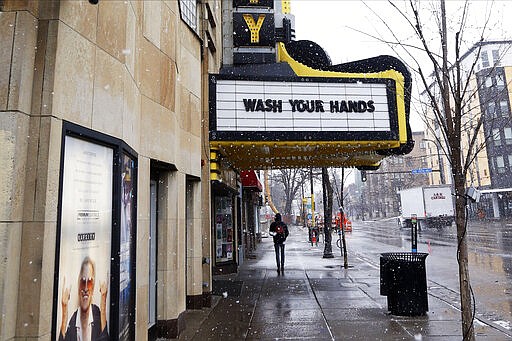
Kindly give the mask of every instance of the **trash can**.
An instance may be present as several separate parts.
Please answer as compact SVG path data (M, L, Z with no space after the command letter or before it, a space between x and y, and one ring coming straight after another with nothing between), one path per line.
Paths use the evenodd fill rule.
M428 254L426 253L398 252L396 253L382 253L380 259L380 295L387 296L388 308L392 315L405 316L417 316L424 315L428 310L428 301L425 260Z

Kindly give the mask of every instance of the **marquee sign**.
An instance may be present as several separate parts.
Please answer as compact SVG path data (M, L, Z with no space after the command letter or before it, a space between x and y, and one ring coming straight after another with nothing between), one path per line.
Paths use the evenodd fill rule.
M233 38L233 58L226 63L219 74L211 74L209 81L209 137L211 150L235 167L241 169L312 167L356 167L360 169L377 169L382 159L388 155L409 153L414 145L409 124L411 77L405 65L395 57L379 56L357 61L334 65L321 47L311 41L294 41L293 17L290 13L289 0L232 0L233 26L226 26ZM212 167L219 161L215 158L211 160Z
M396 140L398 136L398 124L396 112L396 87L394 81L390 79L312 78L263 78L252 80L220 75L210 75L210 141L221 140L236 141L273 140L277 138L281 141L327 141Z

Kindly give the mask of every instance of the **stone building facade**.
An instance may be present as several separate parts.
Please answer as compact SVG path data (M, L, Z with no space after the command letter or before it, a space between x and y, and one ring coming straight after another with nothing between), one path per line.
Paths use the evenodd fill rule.
M203 116L207 118L207 74L218 70L220 62L215 47L220 38L220 9L216 1L204 1L200 4L190 1L102 1L51 0L31 1L3 0L0 5L0 150L2 183L0 187L0 340L57 339L61 323L61 302L65 279L71 289L71 296L76 295L78 267L66 275L64 267L67 255L85 249L94 257L97 253L94 242L111 254L111 261L96 260L94 299L99 302L101 278L110 283L107 325L112 338L143 340L177 336L183 327L183 312L188 308L198 308L209 304L211 292L211 267L203 261L210 258L209 169L208 125L203 126ZM111 210L68 212L67 190L76 189L65 183L68 176L77 181L96 179L96 189L110 197ZM94 229L94 220L109 216L97 232L76 233L80 247L73 248L65 237L71 228L63 223L69 214ZM88 147L107 152L106 162L83 170L77 162L73 142L86 152ZM87 198L82 198L93 206L98 198ZM105 243L97 239L107 235ZM63 169L70 161L67 174ZM111 174L110 180L100 174Z

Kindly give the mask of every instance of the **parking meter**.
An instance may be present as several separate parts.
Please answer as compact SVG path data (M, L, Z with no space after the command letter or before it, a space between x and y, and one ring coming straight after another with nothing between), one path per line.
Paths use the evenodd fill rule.
M411 217L412 228L411 229L411 245L412 243L411 250L414 253L418 252L417 251L417 215L415 214L414 213Z

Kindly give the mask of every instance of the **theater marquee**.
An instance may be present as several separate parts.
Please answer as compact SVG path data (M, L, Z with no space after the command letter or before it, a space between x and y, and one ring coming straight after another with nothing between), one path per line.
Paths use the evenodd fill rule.
M212 75L211 82L212 88L211 94L216 98L211 98L212 110L212 140L244 140L275 138L274 132L282 132L284 140L296 140L301 141L314 139L324 141L333 140L364 140L397 139L396 106L394 100L396 91L394 82L386 79L317 79L305 78L294 80L259 80L225 79Z
M393 77L355 77L256 77L212 74L210 78L210 144L228 158L232 164L242 169L316 166L314 167L377 167L387 150L400 147L406 140L403 98L403 85Z
M402 155L410 152L414 145L409 122L411 79L410 73L399 59L389 56L380 56L334 65L323 49L312 41L294 41L294 19L290 12L289 1L243 0L233 0L233 25L225 28L232 31L233 45L233 60L227 59L219 74L210 74L209 103L209 132L211 155L215 156L210 161L212 174L218 172L217 166L223 158L231 165L242 170L269 168L320 167L356 167L360 169L376 169L383 158L389 155Z

